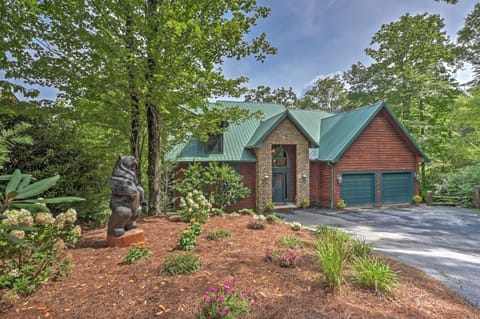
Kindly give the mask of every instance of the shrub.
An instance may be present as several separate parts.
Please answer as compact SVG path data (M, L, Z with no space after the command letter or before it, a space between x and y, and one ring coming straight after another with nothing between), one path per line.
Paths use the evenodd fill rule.
M267 215L266 214L265 218L267 222L280 222L281 220L282 219L275 214L276 213L272 213Z
M308 199L306 198L305 198L301 200L299 204L300 206L300 207L304 208L308 208L310 205L310 203Z
M299 222L292 222L291 225L291 229L294 231L300 231L302 226L301 225Z
M356 239L351 242L352 244L352 255L355 257L365 257L371 254L371 253L373 249L373 244L369 243L368 243L364 240Z
M298 237L290 235L285 235L280 238L278 242L279 245L285 247L285 248L294 249L298 247L302 247L302 249L305 245L305 242L301 241Z
M254 295L249 295L233 288L237 280L234 276L231 281L226 281L223 287L220 288L212 287L204 293L204 299L199 309L199 313L198 318L202 319L233 318L241 318L250 312L251 307L255 305L254 299Z
M35 291L40 284L50 279L60 278L70 271L70 260L65 248L74 246L81 233L80 227L74 225L77 218L76 211L72 209L60 214L55 219L49 212L40 212L33 214L25 209L15 210L6 211L0 225L0 233L11 241L0 241L0 289L7 288L22 294L29 294Z
M243 215L248 215L252 216L255 215L255 211L251 209L246 208L242 208L244 209L239 210L239 213Z
M274 206L273 202L270 201L266 202L265 207L265 209L264 207L265 211L269 212L273 211L274 207Z
M211 211L212 205L206 199L202 193L196 190L191 191L193 192L189 192L185 198L180 198L180 207L179 214L182 221L187 222L194 220L200 223L205 223L208 219Z
M262 215L254 215L250 221L247 225L248 228L253 229L265 229L265 217Z
M196 236L194 230L191 229L191 227L186 227L180 234L179 242L178 245L178 249L185 250L191 250L195 247L196 243Z
M191 252L187 252L179 254L173 255L166 259L163 265L163 269L166 273L171 275L188 274L192 274L200 270L201 266L201 262L199 256Z
M210 212L210 215L213 216L220 216L225 215L225 211L221 210L223 209L217 208L212 208Z
M199 223L192 220L189 227L191 231L195 236L199 236L201 234L202 230L202 225Z
M354 263L354 268L355 282L367 288L374 290L378 294L388 293L391 294L393 293L392 289L399 285L396 274L392 271L387 263L374 257L357 258Z
M325 278L329 285L334 289L340 288L343 277L342 272L349 255L347 243L341 237L334 235L326 236L315 242L316 251L318 256L318 260L322 267Z
M272 251L266 248L265 253L265 259L269 262L278 264L281 267L289 268L290 267L295 267L300 261L300 257L296 254L294 250L274 250Z
M347 206L345 200L341 199L337 202L337 204L336 205L338 209L343 209Z
M250 195L250 190L244 186L241 175L236 172L232 167L227 164L219 164L211 161L207 166L202 166L197 163L191 164L185 169L182 170L185 177L176 187L179 192L184 195L194 190L198 190L202 192L204 196L208 198L213 207L223 211L225 207L241 199L246 198Z
M151 252L152 251L148 250L146 244L143 242L139 242L139 243L131 245L129 251L125 257L125 261L128 263L132 264L138 261L143 258L148 259L149 259Z
M230 231L222 229L216 229L208 233L207 238L209 240L214 240L223 238L227 238L231 237L231 235Z

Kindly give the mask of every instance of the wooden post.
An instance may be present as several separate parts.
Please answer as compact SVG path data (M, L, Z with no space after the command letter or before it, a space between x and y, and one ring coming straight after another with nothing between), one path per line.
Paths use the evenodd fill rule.
M478 189L475 189L474 194L474 207L476 208L480 208L480 188L476 188Z
M433 203L432 191L427 191L425 197L425 201L427 205L432 205Z

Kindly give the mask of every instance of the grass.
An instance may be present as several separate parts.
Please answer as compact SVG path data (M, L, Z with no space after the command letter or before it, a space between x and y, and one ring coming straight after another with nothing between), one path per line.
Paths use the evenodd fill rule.
M374 291L378 294L393 294L393 288L398 286L398 276L392 271L387 263L375 257L363 257L355 260L353 269L354 269L355 278L354 281L360 285Z
M334 289L340 289L343 278L343 270L348 259L349 249L347 244L341 236L329 235L315 241L315 245L319 263L321 264L326 281Z
M278 244L283 247L290 249L294 249L298 247L305 247L306 244L297 237L293 235L284 235L279 239Z
M231 235L230 231L223 229L214 229L208 233L207 238L209 240L215 240L225 238L230 238L231 236Z
M177 254L170 257L166 259L163 265L163 269L167 274L171 275L188 274L192 274L201 269L201 262L199 256L191 252L187 252L185 253Z

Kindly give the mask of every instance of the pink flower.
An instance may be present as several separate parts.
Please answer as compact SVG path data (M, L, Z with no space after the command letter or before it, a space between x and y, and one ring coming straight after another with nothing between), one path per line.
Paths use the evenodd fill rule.
M224 297L223 296L219 296L218 299L218 301L223 302L224 301Z
M226 281L225 284L226 287L230 287L231 286L231 282L230 281Z
M210 290L212 292L216 292L216 288L215 287L211 287Z
M237 282L237 278L235 277L233 277L232 280L233 283L236 283Z

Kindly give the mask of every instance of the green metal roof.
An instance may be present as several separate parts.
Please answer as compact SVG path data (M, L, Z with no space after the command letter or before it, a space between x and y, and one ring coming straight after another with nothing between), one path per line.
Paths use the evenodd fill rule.
M403 132L426 162L430 160L424 153L397 118L384 102L380 102L375 104L361 108L355 109L348 112L334 114L321 120L320 129L320 147L315 149L310 149L310 160L331 161L335 162L339 160L343 154L382 109L386 109Z
M385 108L426 162L430 161L389 108L382 102L343 113L331 113L323 111L301 110L287 110L281 104L220 101L219 103L225 107L237 106L252 112L262 111L264 115L263 121L254 117L237 124L232 124L224 134L223 154L210 154L204 151L203 142L195 141L179 145L167 155L167 159L182 162L205 161L228 161L257 162L256 156L251 149L259 146L278 125L287 117L300 130L310 143L310 160L317 161L338 161L342 155L380 111Z

